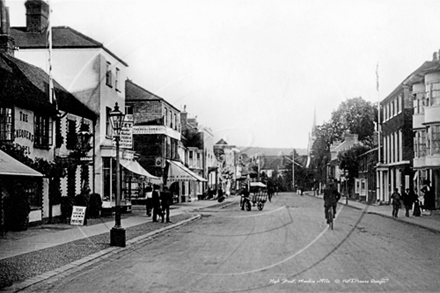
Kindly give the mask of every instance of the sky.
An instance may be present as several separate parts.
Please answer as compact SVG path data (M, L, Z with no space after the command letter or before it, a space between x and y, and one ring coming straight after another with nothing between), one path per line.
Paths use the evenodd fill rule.
M224 138L229 145L289 148L306 148L316 112L316 125L329 121L331 114L345 100L359 96L373 104L385 98L413 71L440 49L440 1L432 0L238 0L51 0L53 26L68 26L98 41L128 64L128 79L161 97L179 109L186 107L189 117L196 117L199 123L212 129L216 139ZM11 26L25 26L25 0L5 0L10 12Z

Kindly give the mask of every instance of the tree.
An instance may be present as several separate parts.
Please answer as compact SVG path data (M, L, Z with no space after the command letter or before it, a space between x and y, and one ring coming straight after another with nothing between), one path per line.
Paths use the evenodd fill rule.
M201 133L193 130L191 129L186 129L183 133L183 135L184 139L182 140L185 147L195 147L199 149L203 149L203 144L201 136Z
M354 185L354 178L358 177L359 170L358 167L359 166L358 161L359 156L367 151L368 151L368 147L358 144L360 145L356 145L349 149L338 153L339 168L346 171L346 179L348 183L349 194L351 189Z
M333 124L331 123L325 123L322 125L316 127L315 133L316 139L312 147L311 153L312 159L311 165L313 170L315 170L315 179L321 182L325 182L327 178L327 164L331 161L330 147L333 142L341 139L343 134L343 125L338 122Z
M341 103L337 110L332 112L331 124L335 125L339 124L343 126L339 129L341 136L346 130L354 134L358 134L359 141L360 141L367 145L371 145L373 141L374 130L374 124L377 119L377 108L369 102L365 101L362 97L356 97Z

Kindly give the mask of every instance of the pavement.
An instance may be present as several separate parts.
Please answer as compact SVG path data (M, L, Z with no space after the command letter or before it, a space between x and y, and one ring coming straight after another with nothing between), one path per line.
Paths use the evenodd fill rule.
M106 219L107 221L92 225L80 226L72 226L68 224L45 224L30 228L26 231L12 232L6 232L4 236L0 236L0 260L31 252L90 237L101 234L108 233L115 224L114 219ZM219 204L217 200L200 200L196 201L173 204L170 209L171 216L175 216L183 213L196 212L200 209L207 208L211 206ZM127 228L151 222L151 218L145 215L145 206L133 206L131 215L123 218L121 222L123 227ZM224 203L234 203L239 200L239 196L233 196L225 199ZM174 224L169 227L176 226Z
M402 222L422 228L427 229L434 232L440 233L440 210L435 210L430 213L428 212L422 212L422 215L418 217L414 217L411 210L409 218L405 216L406 209L401 207L397 218L392 217L392 205L383 205L369 204L367 203L349 199L348 202L345 197L342 197L337 204L347 206L354 208L365 211L366 213L375 214ZM310 196L322 199L323 195L314 195L312 191L307 191L303 194Z

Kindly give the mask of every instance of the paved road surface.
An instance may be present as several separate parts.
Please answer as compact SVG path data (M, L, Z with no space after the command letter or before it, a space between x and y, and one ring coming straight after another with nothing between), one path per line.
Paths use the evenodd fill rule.
M51 292L293 292L438 292L440 287L440 245L440 235L423 229L380 216L365 213L359 210L341 206L338 212L334 231L328 230L324 222L322 201L316 198L291 194L280 194L260 212L254 208L251 212L240 211L237 205L222 209L204 210L202 219L168 232L149 241L130 248L110 259L102 260L95 265L61 279L51 279L26 290L31 293L40 290Z

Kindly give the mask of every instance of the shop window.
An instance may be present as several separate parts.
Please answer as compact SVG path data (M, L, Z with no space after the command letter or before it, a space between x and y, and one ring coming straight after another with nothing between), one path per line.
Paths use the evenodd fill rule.
M13 127L12 110L11 108L1 107L0 108L0 140L3 141L9 141L13 139L12 133L13 131Z
M22 192L24 192L29 200L29 202L31 209L36 209L41 208L42 204L42 194L41 190L40 185L36 180L24 180L18 184L22 186Z
M102 158L103 168L103 182L102 180L103 187L104 199L106 200L110 200L110 197L114 202L115 200L116 186L116 163L114 159L109 157L104 157L106 158ZM121 177L122 175L122 169L121 171ZM121 182L122 184L122 179ZM112 195L111 197L109 196Z
M110 199L111 189L111 158L102 158L103 166L102 171L103 169L103 194L106 198L108 200Z
M34 146L36 147L43 148L47 148L51 145L53 144L53 134L52 132L53 128L52 124L52 120L50 117L42 116L36 114L35 116L34 125Z

